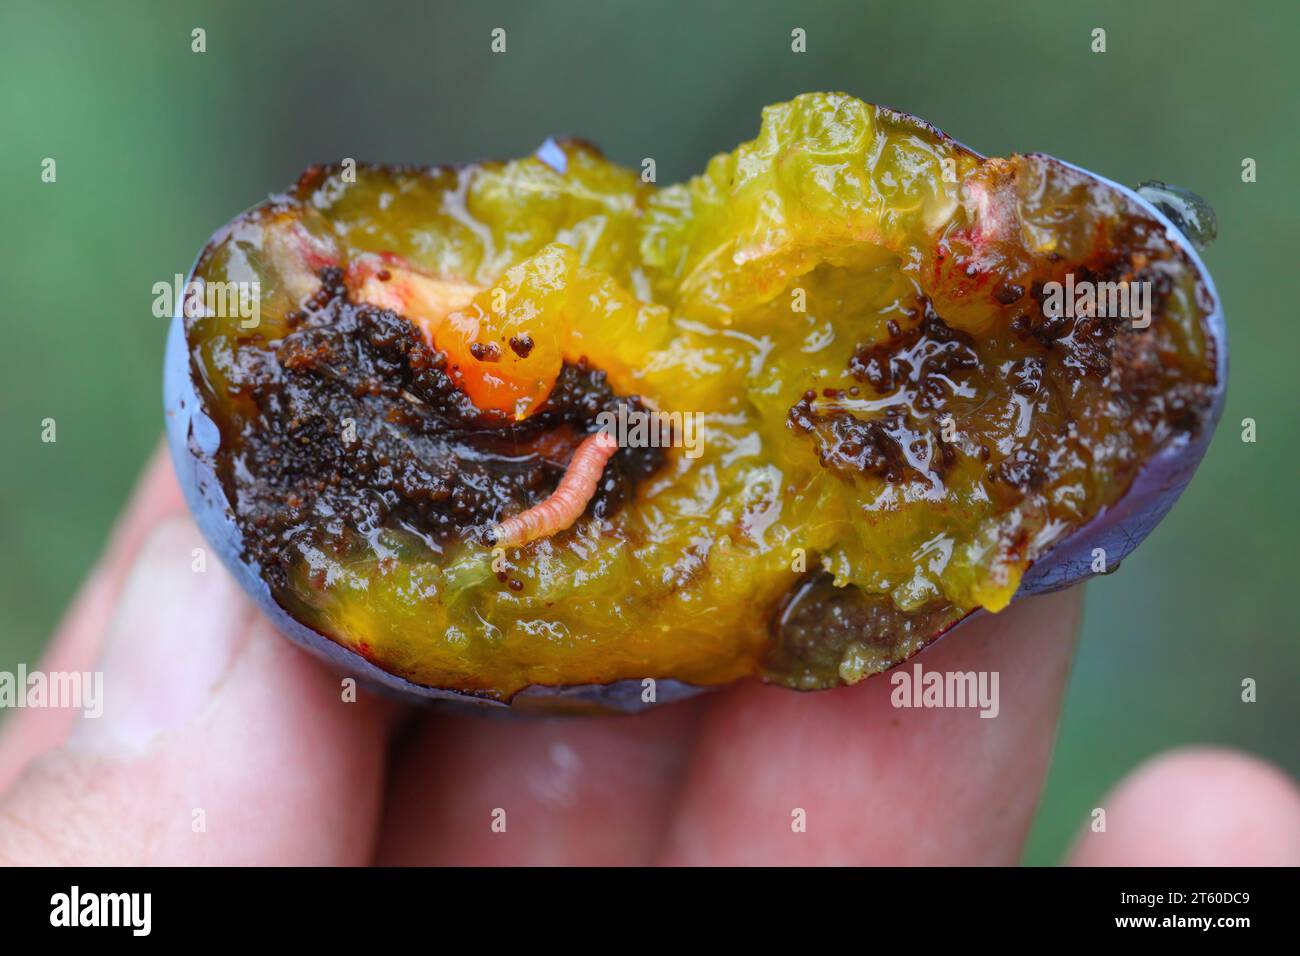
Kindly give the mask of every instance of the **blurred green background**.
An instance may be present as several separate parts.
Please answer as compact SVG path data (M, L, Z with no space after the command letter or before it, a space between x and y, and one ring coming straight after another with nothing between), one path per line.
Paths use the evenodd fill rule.
M1055 862L1102 793L1142 758L1179 743L1214 742L1241 746L1300 773L1300 653L1295 626L1297 507L1287 497L1300 429L1293 362L1300 353L1293 293L1300 238L1298 3L1094 3L714 2L322 3L6 2L0 10L0 282L6 304L0 371L0 670L35 662L64 605L95 558L141 464L161 432L160 362L166 323L151 316L152 284L186 270L210 233L236 213L292 181L306 164L330 160L459 161L524 155L550 133L577 133L629 166L655 156L661 184L685 177L756 131L760 106L812 89L839 89L920 115L983 153L1044 150L1126 184L1157 177L1199 191L1219 212L1220 238L1205 254L1230 317L1233 375L1225 420L1196 479L1173 513L1119 574L1089 587L1087 618L1050 778L1025 860ZM489 53L489 32L507 28L507 55ZM1240 702L1242 677L1259 681L1258 703ZM41 419L57 419L58 443L41 443ZM42 158L57 159L57 184L40 182ZM1241 182L1242 158L1258 161L1258 183ZM1258 443L1241 442L1242 418L1258 421ZM807 30L807 53L790 52L792 28ZM1107 30L1107 52L1090 52L1092 28ZM192 28L206 29L207 53L191 53Z

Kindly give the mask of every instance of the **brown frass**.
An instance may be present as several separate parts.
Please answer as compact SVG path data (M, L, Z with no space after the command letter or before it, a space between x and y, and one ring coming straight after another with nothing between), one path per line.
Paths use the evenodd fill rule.
M615 396L602 372L580 363L566 365L544 407L523 422L476 409L447 373L443 354L428 347L415 326L395 312L350 301L339 268L321 270L322 289L289 318L290 332L278 341L242 341L231 376L231 396L251 400L256 413L245 417L221 472L245 540L246 556L258 562L272 587L283 587L288 568L312 548L338 555L375 538L382 528L402 528L436 551L448 538L464 536L539 502L553 491L578 443L593 430L597 416L622 404L642 411L640 400ZM608 465L587 513L600 518L630 499L637 484L663 464L662 448L621 449Z
M1003 327L979 338L950 327L923 296L905 324L890 320L885 340L860 345L847 365L864 399L896 399L868 417L843 406L844 392L806 393L789 411L786 426L813 439L821 465L845 475L872 475L890 482L920 479L941 482L961 453L985 462L987 479L1021 496L1047 488L1100 453L1127 467L1141 458L1142 450L1176 432L1194 429L1208 405L1209 388L1162 355L1161 329L1136 327L1129 317L1051 315L1044 308L1044 282L1029 289L999 287L995 297L1013 313ZM1075 283L1150 282L1153 315L1163 315L1170 284L1161 272L1140 269L1141 255L1119 253L1072 270ZM1082 439L1078 430L1079 415L1099 415L1110 425L1106 449Z

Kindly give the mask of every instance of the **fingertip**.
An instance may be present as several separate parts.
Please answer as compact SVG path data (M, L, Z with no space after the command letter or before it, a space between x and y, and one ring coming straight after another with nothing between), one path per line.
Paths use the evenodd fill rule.
M855 686L799 695L783 688L742 685L705 700L703 724L663 856L665 863L802 864L1014 864L1036 807L1049 758L1080 617L1080 588L1018 601L1001 613L976 617L891 673L876 675ZM910 694L897 700L895 678L906 678L919 687L921 674L966 674L992 691L989 701L917 706Z
M474 713L441 713L421 721L395 761L377 856L380 865L595 865L644 864L652 860L668 821L694 731L697 701L682 701L636 715L552 717Z
M269 621L257 612L219 562L208 559L205 542L188 515L158 521L142 543L108 626L104 651L94 669L81 674L85 710L70 741L30 763L0 804L0 857L22 862L69 861L84 864L134 864L363 863L371 858L383 779L390 708L361 691L355 680L329 669L279 636Z
M1104 812L1079 838L1069 862L1082 866L1294 866L1300 863L1300 791L1286 773L1260 758L1235 750L1213 747L1189 747L1157 755L1130 773L1096 808ZM1105 829L1094 829L1099 819Z
M142 541L107 629L107 634L96 670L105 691L93 719L81 721L73 735L75 743L110 753L145 750L157 736L176 731L206 706L246 637L253 610L229 575L214 560L209 567L206 542L187 514L159 519Z

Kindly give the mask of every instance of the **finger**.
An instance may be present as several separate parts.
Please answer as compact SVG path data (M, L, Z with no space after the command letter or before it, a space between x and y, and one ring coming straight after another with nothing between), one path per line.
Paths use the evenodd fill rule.
M378 861L385 864L621 864L650 862L663 836L692 735L697 702L685 701L636 716L549 718L442 714L426 717L394 762L391 789L383 820Z
M708 703L663 857L666 863L1007 864L1017 861L1044 779L1079 620L1080 590L1024 600L1000 614L977 618L918 657L923 672L972 672L998 675L997 717L982 718L976 708L913 709L891 706L896 674L914 675L913 664L846 689L802 695L775 688L744 686Z
M1160 755L1137 768L1102 801L1105 831L1085 829L1072 853L1071 864L1090 866L1300 866L1300 790L1280 769L1249 755L1219 748L1187 748Z
M87 669L95 657L105 626L143 539L164 516L182 513L186 508L164 445L157 447L145 467L123 515L115 527L107 547L81 587L43 655L39 670L45 674L78 672ZM47 707L16 709L0 726L0 793L33 757L62 743L76 718L76 709Z
M385 745L382 709L364 696L356 703L344 702L339 678L277 636L215 561L196 574L193 553L204 542L188 516L166 520L147 538L129 574L108 628L99 668L102 710L93 698L67 744L35 760L0 803L0 858L22 863L123 864L361 863L369 859L380 797Z

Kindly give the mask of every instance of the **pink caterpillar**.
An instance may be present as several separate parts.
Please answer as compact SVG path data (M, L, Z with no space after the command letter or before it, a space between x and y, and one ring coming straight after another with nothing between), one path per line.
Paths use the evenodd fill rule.
M540 538L548 537L568 528L581 516L594 494L606 463L619 448L616 439L606 431L598 431L582 441L574 453L567 468L556 489L548 498L533 507L494 526L487 533L488 544L509 548L520 547Z

